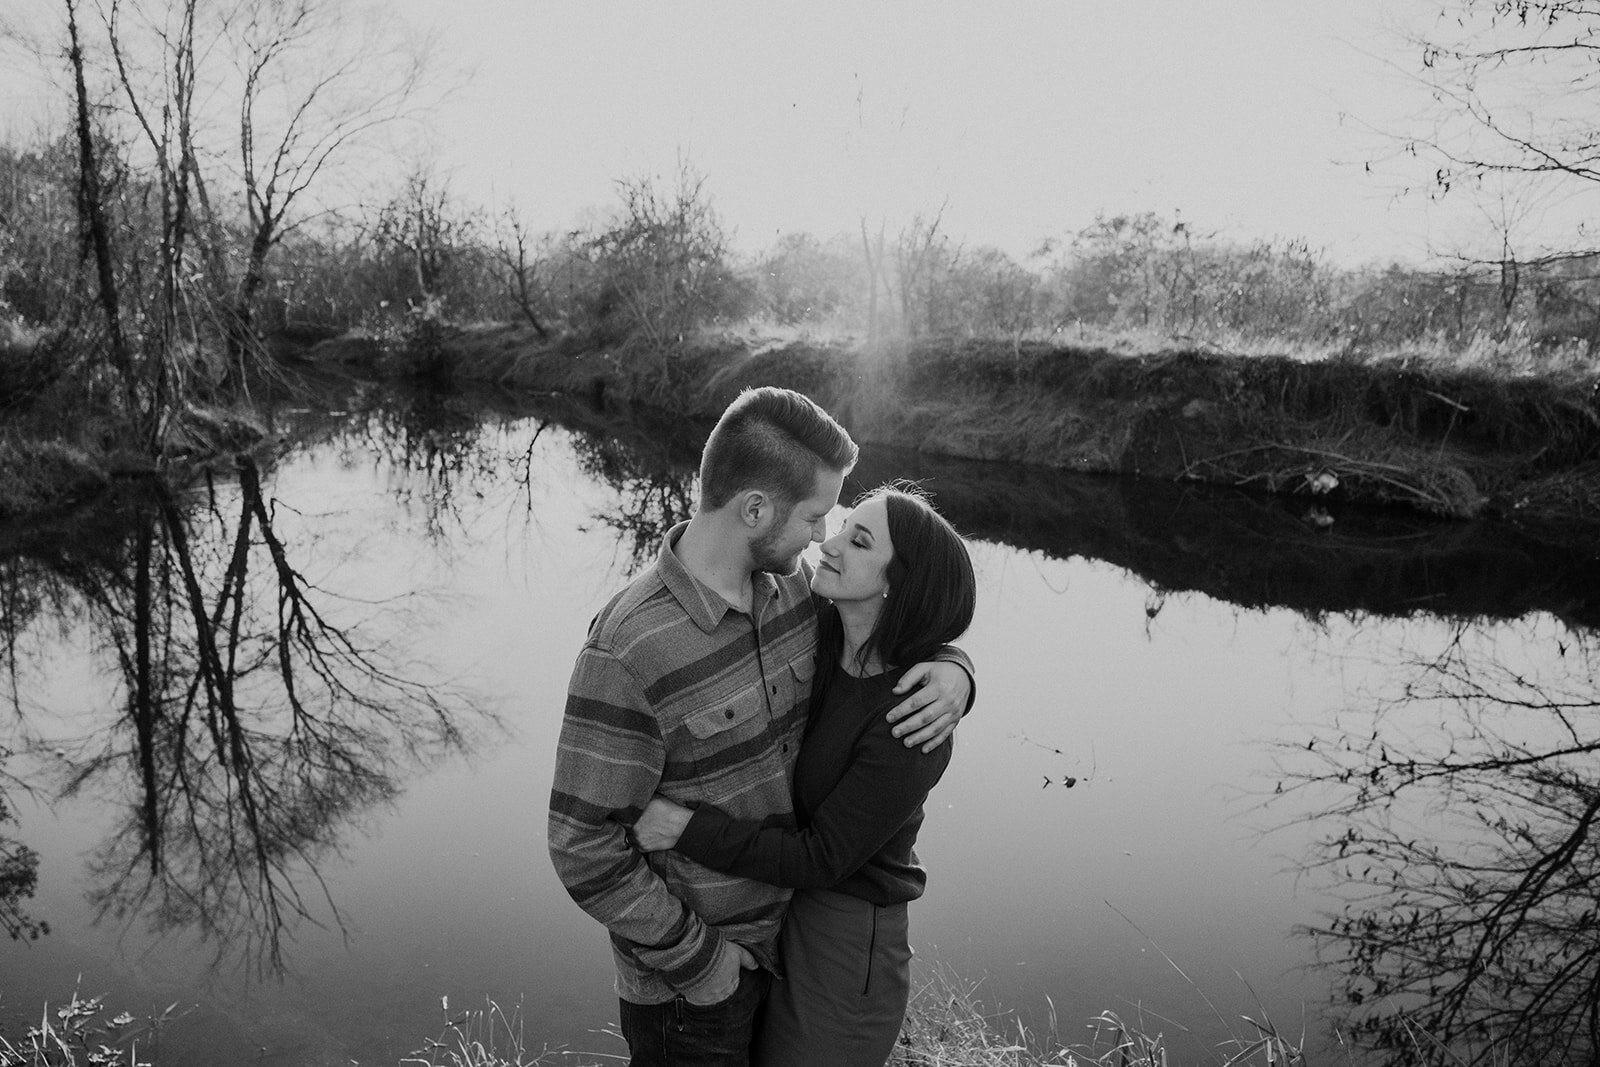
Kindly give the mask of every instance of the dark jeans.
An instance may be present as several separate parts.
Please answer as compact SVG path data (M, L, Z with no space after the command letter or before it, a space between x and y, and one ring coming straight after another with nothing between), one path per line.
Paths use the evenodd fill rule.
M732 996L717 1004L697 1007L680 997L662 1004L642 1005L620 1000L620 1025L630 1050L630 1067L748 1067L756 1013L768 988L770 974L764 969L742 970L738 988Z

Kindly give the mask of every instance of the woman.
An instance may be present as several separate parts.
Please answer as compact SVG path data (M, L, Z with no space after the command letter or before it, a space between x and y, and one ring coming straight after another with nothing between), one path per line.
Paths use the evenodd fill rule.
M964 543L948 523L917 493L885 485L859 500L840 532L823 543L811 588L830 603L820 610L819 662L812 707L794 776L795 828L735 820L709 806L691 810L657 796L634 826L635 841L645 852L672 848L714 869L797 889L780 936L784 981L775 982L757 1032L751 1063L764 1067L825 1064L882 1067L897 1040L909 994L907 902L922 895L926 879L913 850L926 796L948 765L950 744L926 754L893 738L884 713L898 701L891 691L906 667L925 660L968 628L975 606L975 578Z

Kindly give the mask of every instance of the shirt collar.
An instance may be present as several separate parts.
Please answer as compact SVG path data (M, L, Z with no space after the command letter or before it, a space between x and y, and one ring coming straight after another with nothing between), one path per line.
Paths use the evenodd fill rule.
M707 634L713 632L728 612L737 610L716 592L696 578L677 557L674 547L689 523L685 520L673 526L664 537L657 563L657 569L665 586L692 620ZM776 594L777 584L773 575L763 572L752 574L753 592L757 605ZM763 613L757 608L756 618Z

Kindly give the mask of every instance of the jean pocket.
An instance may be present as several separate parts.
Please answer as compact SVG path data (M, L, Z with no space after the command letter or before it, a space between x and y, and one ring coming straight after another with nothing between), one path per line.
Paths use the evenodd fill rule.
M754 1036L754 1022L766 986L766 973L759 970L742 971L738 987L731 996L722 1001L707 1005L694 1005L680 995L673 1004L674 1047L685 1056L683 1062L713 1064L738 1061L737 1057L747 1055Z

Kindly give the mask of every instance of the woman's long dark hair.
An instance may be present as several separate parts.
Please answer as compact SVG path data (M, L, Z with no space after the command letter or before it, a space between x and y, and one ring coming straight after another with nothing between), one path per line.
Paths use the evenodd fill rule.
M975 574L964 541L915 483L897 482L875 488L858 499L856 505L877 498L884 499L893 554L887 569L888 593L877 623L859 653L863 665L875 651L887 667L905 667L930 660L940 647L958 638L972 622L976 598ZM820 694L836 668L844 637L837 610L830 603L820 612L819 663L815 688Z

